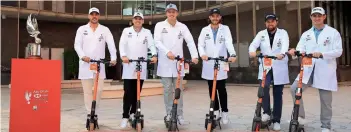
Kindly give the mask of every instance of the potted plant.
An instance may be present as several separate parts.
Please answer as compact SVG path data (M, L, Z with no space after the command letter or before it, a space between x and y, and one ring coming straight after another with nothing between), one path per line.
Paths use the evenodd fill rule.
M64 54L64 68L67 74L67 76L69 79L76 80L78 75L79 65L79 58L75 50L73 49L69 49L65 50L63 54Z

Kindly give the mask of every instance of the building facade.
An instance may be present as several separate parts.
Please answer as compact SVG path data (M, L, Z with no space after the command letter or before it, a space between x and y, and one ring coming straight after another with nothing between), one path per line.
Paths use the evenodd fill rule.
M275 13L279 18L279 23L278 27L287 30L290 40L290 48L295 48L301 34L312 26L310 18L310 9L316 6L321 6L326 10L327 16L326 23L335 28L340 32L343 40L343 54L338 60L338 77L339 81L351 80L351 67L350 28L351 18L350 9L347 8L351 2L321 1L111 1L106 1L2 1L1 4L2 17L1 22L1 64L4 69L11 67L11 58L25 58L25 48L28 42L32 41L26 30L26 20L29 14L37 14L39 29L41 33L43 52L46 55L45 59L62 59L65 63L62 53L73 49L75 35L78 27L88 22L88 11L90 7L96 7L100 9L101 16L100 23L109 27L113 35L117 49L120 36L124 28L131 25L132 14L137 11L144 13L145 19L144 27L149 29L153 32L154 27L157 22L165 20L165 8L168 3L173 3L177 5L180 13L178 19L182 22L186 24L191 32L196 43L202 27L207 26L208 10L215 8L220 8L223 15L223 24L228 25L232 33L233 41L238 57L237 62L231 65L228 82L241 83L257 83L257 75L258 71L257 60L248 58L248 47L257 32L264 29L264 15L270 13ZM107 78L117 80L121 79L121 61L118 61L117 67L107 67ZM200 60L200 64L192 66L190 74L186 75L185 79L200 79L201 75L202 65ZM295 79L298 72L298 66L296 61L290 61L289 70L289 75L291 80ZM63 79L72 79L67 63L63 65ZM9 81L9 73L2 69L2 84ZM191 57L185 45L184 45L185 57ZM150 73L150 77L154 77L153 73L151 68Z

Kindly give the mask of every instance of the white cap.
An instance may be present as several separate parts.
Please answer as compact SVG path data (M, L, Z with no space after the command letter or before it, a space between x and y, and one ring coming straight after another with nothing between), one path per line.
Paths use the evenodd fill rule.
M311 14L312 16L312 14L317 13L324 15L325 14L325 10L321 7L316 7L312 9Z
M99 9L95 7L93 7L89 9L89 14L93 13L91 12L96 12L100 14L99 11Z
M138 17L142 17L140 18L144 19L143 14L139 12L136 12L133 17L133 18Z
M177 6L174 4L171 3L167 5L166 10L166 11L170 9L174 9L174 10L178 11Z

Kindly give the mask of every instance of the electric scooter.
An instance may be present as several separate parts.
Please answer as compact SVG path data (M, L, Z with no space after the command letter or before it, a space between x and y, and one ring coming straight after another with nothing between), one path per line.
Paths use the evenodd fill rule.
M142 65L139 63L144 62L149 62L149 60L145 60L145 58L144 57L140 57L136 60L134 60L130 59L129 62L136 62L137 64L136 63L137 80L137 99L136 110L137 110L135 115L133 116L135 117L134 120L130 120L131 123L133 128L137 130L139 132L143 129L144 125L144 118L143 120L144 115L141 114L141 110L140 93L140 88L141 90L140 81L140 72L142 72Z
M219 61L228 62L228 59L224 59L223 55L218 58L214 58L208 57L208 60L213 60L215 61L214 68L214 76L212 90L210 105L209 114L206 114L205 125L205 129L206 127L207 132L212 132L218 125L221 130L221 126L220 122L221 118L222 117L216 118L216 115L214 113L215 97L215 93L217 92L216 86L217 80L217 74L220 66Z
M262 120L261 109L263 105L262 106L262 101L264 96L264 92L263 90L265 85L265 81L267 72L267 70L271 68L272 64L272 59L276 59L278 57L272 56L266 56L261 53L255 57L261 58L263 71L262 80L260 87L259 85L258 95L258 99L255 111L255 114L253 120L252 127L252 131L256 132L260 131L261 128L267 128L269 131L269 127L271 124L271 119L274 117L270 116L272 118L266 122L262 122Z
M312 54L308 54L300 53L300 51L295 51L295 54L298 58L299 56L298 61L300 68L299 79L298 83L298 87L295 92L295 97L294 108L293 108L291 120L289 126L289 132L305 132L304 127L303 125L299 124L298 119L300 105L300 101L302 97L302 83L304 68L305 65L312 65L312 58L323 58L323 56L317 57L313 57L313 55ZM302 58L301 63L300 61L300 57Z
M190 60L186 60L178 55L178 56L174 59L178 61L177 68L177 73L178 73L176 85L175 91L173 104L171 112L171 118L168 122L167 120L167 116L164 117L164 121L169 132L174 132L179 131L177 124L178 119L177 116L177 111L178 99L180 99L181 92L180 85L181 74L183 63L183 62L186 63L190 64L191 61Z
M91 59L90 62L91 62L90 69L91 70L95 70L96 72L95 76L96 74L94 85L94 91L92 104L91 109L91 113L87 115L86 127L88 131L92 131L96 129L96 128L99 129L98 122L98 117L95 113L96 107L96 101L98 85L100 70L100 65L101 63L105 64L109 64L110 61L104 60L105 59L95 60Z

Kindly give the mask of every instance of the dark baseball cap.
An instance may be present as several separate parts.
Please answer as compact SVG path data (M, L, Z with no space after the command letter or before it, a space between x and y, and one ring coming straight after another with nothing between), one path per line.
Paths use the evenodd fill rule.
M211 15L215 13L220 15L220 10L218 8L214 8L210 10L210 15Z
M277 16L274 14L267 14L265 17L265 21L269 20L267 19L278 20Z

